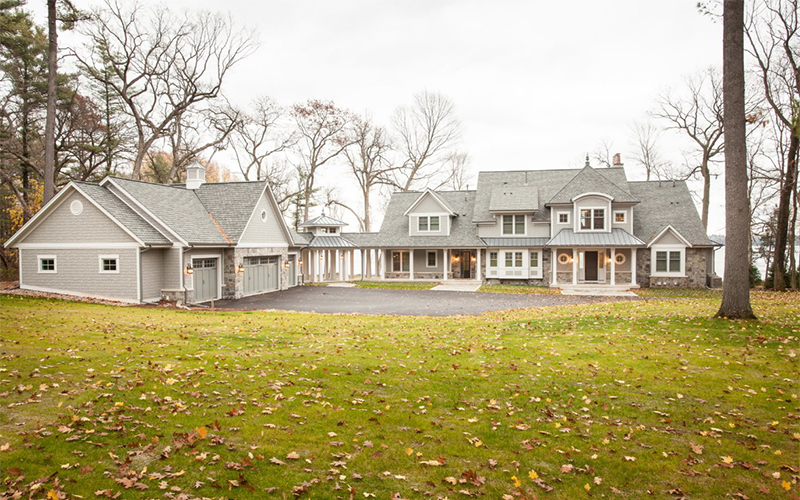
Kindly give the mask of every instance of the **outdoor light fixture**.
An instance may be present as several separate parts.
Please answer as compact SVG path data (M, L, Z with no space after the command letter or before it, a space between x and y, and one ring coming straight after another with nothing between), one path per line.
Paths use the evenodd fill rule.
M302 259L298 261L300 267L301 266L302 268L303 264L303 261Z
M284 261L284 268L287 268L288 269L290 265L290 262L287 260L288 261Z
M243 273L245 269L244 265L242 264L240 264L237 269L238 274L239 273Z
M189 275L193 274L194 270L191 264L188 264L186 267L186 274L190 274Z
M476 261L476 257L474 256L472 256L471 259L472 262L475 262Z
M456 262L460 261L460 256L455 256L454 259Z

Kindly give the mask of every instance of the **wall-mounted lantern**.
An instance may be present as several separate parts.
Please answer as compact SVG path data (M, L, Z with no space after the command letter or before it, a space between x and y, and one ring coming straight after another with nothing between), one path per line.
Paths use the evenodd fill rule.
M472 256L471 259L472 262L476 262L476 257L474 256Z
M190 275L193 274L194 270L194 269L191 264L187 264L186 268L185 269L186 274Z
M457 262L461 261L460 260L460 255L459 257L458 255L454 257L454 260Z
M239 264L239 266L237 268L237 272L239 273L243 273L245 269L245 266L243 264Z

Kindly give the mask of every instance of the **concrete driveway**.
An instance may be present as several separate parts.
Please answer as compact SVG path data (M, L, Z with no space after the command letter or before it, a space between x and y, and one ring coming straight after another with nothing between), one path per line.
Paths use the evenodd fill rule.
M621 299L554 295L476 293L444 291L420 290L368 289L327 287L299 286L288 290L247 297L242 299L215 301L215 307L222 308L248 310L276 310L330 313L349 313L427 316L476 315L491 311L521 308L604 302Z

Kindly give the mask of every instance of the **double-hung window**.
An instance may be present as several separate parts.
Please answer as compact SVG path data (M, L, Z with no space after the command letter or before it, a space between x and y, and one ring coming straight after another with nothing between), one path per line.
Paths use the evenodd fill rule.
M418 232L438 232L440 229L440 216L418 216Z
M437 265L437 251L433 250L435 251L427 251L426 256L426 266L429 267L436 267Z
M682 252L679 250L657 250L655 253L655 270L656 274L680 274L683 272L682 267Z
M605 225L605 209L601 208L580 209L580 229L589 231L594 230L603 230Z
M502 215L502 235L525 235L525 215Z
M519 251L512 252L508 250L505 254L505 268L519 268L523 267L523 252Z
M489 267L496 268L498 265L498 252L494 251L493 251L489 253Z

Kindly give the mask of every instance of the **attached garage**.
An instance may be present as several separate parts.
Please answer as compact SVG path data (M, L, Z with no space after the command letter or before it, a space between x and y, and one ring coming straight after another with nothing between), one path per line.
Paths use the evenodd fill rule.
M249 295L278 290L280 273L279 264L279 256L258 256L244 258L244 295Z
M218 262L217 258L192 259L194 290L194 302L203 302L215 299L219 299Z

